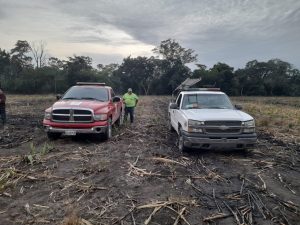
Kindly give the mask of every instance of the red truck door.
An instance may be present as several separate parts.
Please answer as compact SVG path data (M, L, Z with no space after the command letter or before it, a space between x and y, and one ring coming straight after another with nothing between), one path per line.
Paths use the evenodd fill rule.
M112 110L112 114L113 122L114 122L119 118L120 106L120 102L113 102L113 99L115 96L114 92L111 88L110 94L111 94Z

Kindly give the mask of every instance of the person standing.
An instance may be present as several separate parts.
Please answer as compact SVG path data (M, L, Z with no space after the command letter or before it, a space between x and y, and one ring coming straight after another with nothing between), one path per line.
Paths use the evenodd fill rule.
M2 121L3 127L6 123L6 112L5 107L6 97L2 89L0 87L0 114Z
M138 102L138 97L137 95L133 93L131 88L129 88L127 94L126 92L123 96L123 100L125 104L125 119L126 121L128 117L128 113L130 116L130 122L133 123L134 119L134 110Z

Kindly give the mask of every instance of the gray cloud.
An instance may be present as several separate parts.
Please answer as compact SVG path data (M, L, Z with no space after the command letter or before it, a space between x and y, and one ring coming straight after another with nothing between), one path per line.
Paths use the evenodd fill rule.
M16 16L24 16L28 28L37 36L39 35L36 29L43 30L43 26L38 23L38 18L44 23L49 24L45 27L49 30L44 32L50 40L59 40L69 43L86 43L112 45L130 45L138 43L143 43L154 46L164 39L171 38L178 40L183 46L194 49L199 56L199 62L210 66L219 61L227 62L236 67L242 67L248 61L253 59L266 60L277 57L288 61L300 67L299 57L300 47L300 1L296 0L277 1L271 0L167 0L163 1L151 0L114 0L110 1L102 0L87 0L83 1L75 0L62 1L58 0L42 1L35 0L13 1L0 0L1 5L0 16L4 15L3 20L15 20ZM38 6L38 15L33 14ZM1 31L6 26L0 23ZM11 16L6 15L9 11Z
M7 14L2 6L1 8L0 6L0 23L1 21L1 20L5 18L7 15L5 14ZM0 3L1 3L1 2L0 1Z
M87 55L90 56L93 60L93 66L97 66L95 65L100 64L106 65L112 63L120 63L122 61L123 57L122 55L116 54L96 54L87 52L83 52L82 56L83 55Z

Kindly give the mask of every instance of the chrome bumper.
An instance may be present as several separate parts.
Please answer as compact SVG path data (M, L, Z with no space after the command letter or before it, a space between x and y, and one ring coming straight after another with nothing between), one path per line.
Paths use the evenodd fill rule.
M72 131L76 134L92 134L105 133L107 129L107 127L105 126L98 126L90 128L59 128L48 126L44 126L46 132L57 133L67 134L68 132L72 132Z

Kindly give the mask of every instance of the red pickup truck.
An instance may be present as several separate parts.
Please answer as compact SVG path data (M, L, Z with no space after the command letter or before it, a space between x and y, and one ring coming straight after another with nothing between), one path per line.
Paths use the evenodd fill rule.
M45 114L43 122L47 134L50 139L57 139L63 134L67 136L73 136L77 134L94 134L107 140L112 136L112 124L122 125L123 121L123 110L124 108L122 100L120 97L115 96L113 89L103 83L96 83L78 82L77 85L73 86L62 96L57 97L58 101L54 103L51 107L45 110Z

